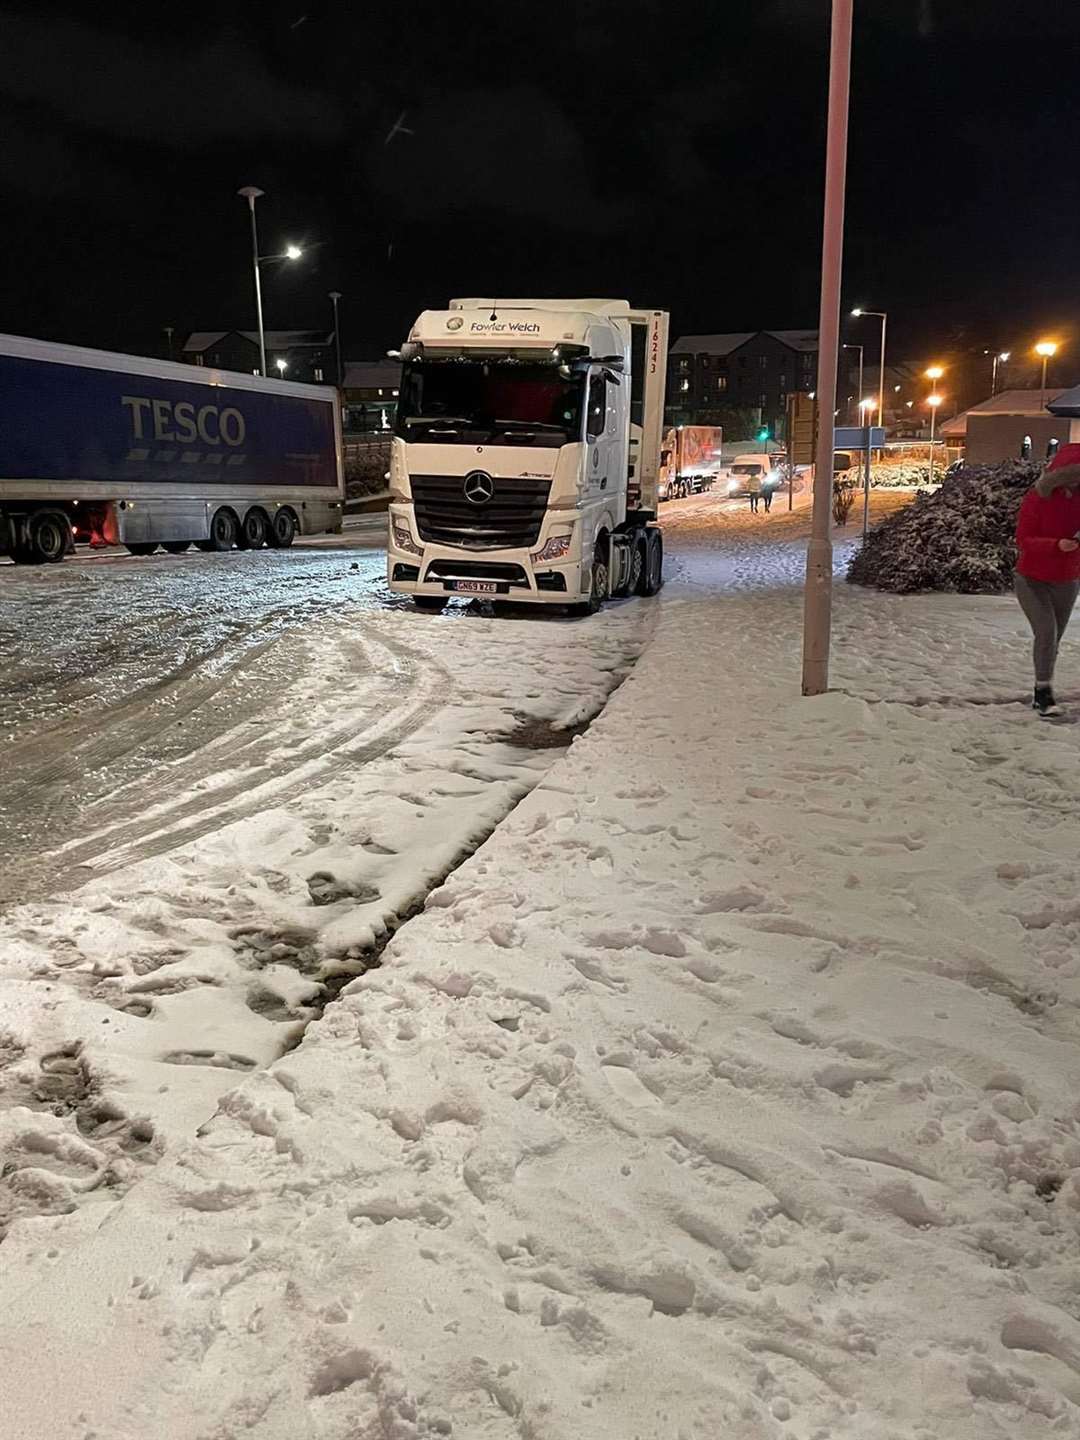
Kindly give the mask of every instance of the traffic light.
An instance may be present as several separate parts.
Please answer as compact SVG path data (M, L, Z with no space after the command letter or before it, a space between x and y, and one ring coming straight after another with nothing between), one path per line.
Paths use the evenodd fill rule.
M764 442L771 438L768 427L762 427L758 432L756 436L757 441Z

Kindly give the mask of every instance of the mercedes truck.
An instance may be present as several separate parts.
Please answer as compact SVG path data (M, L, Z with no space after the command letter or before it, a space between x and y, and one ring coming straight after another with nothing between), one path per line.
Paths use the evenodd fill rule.
M391 352L403 365L395 432L391 443L388 578L391 589L411 596L419 609L440 610L455 596L570 607L581 613L596 611L609 596L655 594L662 584L663 540L656 519L669 318L664 311L633 309L627 301L595 299L557 300L471 298L420 315L400 352Z
M0 553L27 564L62 561L76 543L125 546L131 553L182 552L191 546L210 551L288 547L296 535L342 530L343 471L338 396L334 389L0 335Z

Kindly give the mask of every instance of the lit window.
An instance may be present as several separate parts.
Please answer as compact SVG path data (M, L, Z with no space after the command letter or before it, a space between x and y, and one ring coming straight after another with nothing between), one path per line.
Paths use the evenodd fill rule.
M727 390L728 382L726 375L718 375L716 381L716 387L718 391L722 392Z
M679 359L679 368L682 372L688 370L689 366L689 359L684 357Z
M200 366L204 366L204 357L202 353L197 353L195 357L195 361L196 365Z
M324 373L322 369L318 367L314 367L314 378L317 383L323 383L324 377Z
M690 390L690 382L688 378L683 378L680 384L680 389L684 394Z

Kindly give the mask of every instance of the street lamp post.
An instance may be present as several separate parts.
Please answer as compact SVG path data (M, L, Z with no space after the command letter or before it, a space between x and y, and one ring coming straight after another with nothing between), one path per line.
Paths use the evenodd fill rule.
M879 387L879 423L883 428L885 423L883 406L884 398L886 346L887 313L867 310L857 306L852 312L853 317L871 316L881 319L880 364Z
M932 393L937 394L937 381L942 378L944 371L943 367L935 364L927 368L924 376L932 382Z
M930 407L930 436L929 459L929 484L933 485L934 475L934 434L937 409L944 399L943 395L935 391L927 397L927 403Z
M294 244L288 244L281 255L260 256L255 208L255 201L266 193L255 186L244 186L237 193L248 201L251 223L252 249L260 354L260 373L265 378L267 374L266 347L261 288L261 264L270 260L286 260L293 261L301 258L303 251Z
M992 386L991 395L996 395L998 369L999 363L1003 365L1007 363L1010 357L1011 352L1007 351L1001 351L994 354L992 365Z
M266 351L261 289L260 263L255 203L265 192L254 186L246 186L237 191L239 195L247 200L249 205L252 242L252 249L260 354L260 373L265 379L267 371Z
M833 488L836 388L839 347L840 311L852 33L853 0L832 0L820 299L817 391L821 416L816 444L811 538L807 549L804 612L802 687L803 695L819 695L828 690L833 574L833 551L830 528Z
M334 291L329 293L333 308L334 332L337 385L340 390L343 384L343 377L339 322L339 301L343 298L341 292Z
M1035 353L1041 357L1042 361L1041 388L1041 405L1044 409L1046 402L1047 372L1048 362L1056 353L1058 346L1056 342L1050 341L1042 341L1035 345Z
M867 539L871 465L870 452L870 431L872 415L875 403L872 397L862 398L859 406L863 432L863 450L862 454L864 502L863 509L863 541Z
M845 342L842 347L858 351L858 380L857 393L860 398L859 403L860 407L864 388L864 345Z

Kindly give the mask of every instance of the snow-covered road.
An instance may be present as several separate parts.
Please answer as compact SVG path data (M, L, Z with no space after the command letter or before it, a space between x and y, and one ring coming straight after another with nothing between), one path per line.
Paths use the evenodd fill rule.
M672 528L678 576L657 607L615 607L573 653L537 625L481 629L447 619L428 632L476 680L476 713L441 714L386 759L386 783L335 808L325 874L353 888L324 908L312 901L314 813L267 810L178 852L105 877L69 943L73 963L147 955L146 975L191 974L193 965L273 967L275 938L221 929L217 907L252 901L254 923L303 913L319 954L369 942L369 883L384 889L387 823L449 789L439 820L538 781L502 822L287 1054L231 1081L197 1138L171 1132L157 1164L144 1130L122 1138L112 1159L67 1116L11 1111L3 1118L11 1195L62 1196L72 1213L17 1219L0 1251L0 1414L14 1439L179 1440L416 1440L441 1434L480 1440L1015 1440L1080 1434L1080 1106L1080 918L1076 845L1076 727L1039 725L1023 707L1028 642L1012 600L836 594L834 694L807 702L798 697L799 551L795 530L733 529L703 513ZM643 640L646 652L596 722L549 769L500 745L496 715L526 708L539 666L558 666L566 703L580 684L601 695ZM62 1092L84 1060L56 1046L42 1072ZM155 1105L144 1059L120 1081ZM173 1023L164 1016L121 1017L125 1036ZM57 1040L86 1017L57 1003ZM636 616L660 615L650 638Z

